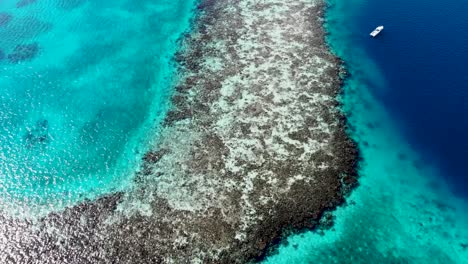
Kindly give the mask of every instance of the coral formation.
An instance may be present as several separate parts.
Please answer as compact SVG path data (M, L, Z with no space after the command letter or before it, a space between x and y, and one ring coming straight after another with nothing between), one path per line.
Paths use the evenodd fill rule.
M7 25L11 20L12 19L12 15L2 12L4 13L0 13L0 27Z
M39 46L36 42L31 44L23 44L17 45L12 53L8 55L8 60L12 63L18 63L29 60L33 59L38 53L39 51Z
M21 8L32 4L36 2L38 0L19 0L21 1L17 2L16 6L17 8Z
M145 155L142 167L131 190L81 204L58 213L51 214L35 223L3 219L2 235L9 243L0 241L4 254L0 254L0 261L7 261L10 256L18 256L23 261L73 263L245 263L262 257L271 245L277 242L285 231L327 226L332 219L322 214L343 202L345 196L356 183L356 170L357 153L355 145L345 134L345 121L339 110L336 98L341 86L339 60L330 53L325 43L321 20L323 9L323 1L302 0L292 1L270 0L207 0L198 5L199 13L193 25L193 31L184 37L180 44L182 48L175 59L180 66L180 78L172 98L173 107L167 116L153 148Z
M48 128L48 121L44 119L36 122L36 124L32 129L28 129L26 134L24 138L26 142L26 147L31 148L39 144L44 144L48 142L49 141Z

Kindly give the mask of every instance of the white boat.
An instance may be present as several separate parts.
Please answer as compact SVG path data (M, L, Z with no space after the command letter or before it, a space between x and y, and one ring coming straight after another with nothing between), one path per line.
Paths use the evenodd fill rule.
M378 26L375 30L370 33L370 36L375 37L384 29L384 26Z

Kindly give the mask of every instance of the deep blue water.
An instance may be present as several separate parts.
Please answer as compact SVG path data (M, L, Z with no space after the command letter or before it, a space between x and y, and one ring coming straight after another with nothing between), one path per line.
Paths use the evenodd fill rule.
M356 28L361 29L364 35L354 38L354 44L363 47L385 77L386 82L384 87L375 87L371 90L378 100L382 102L389 113L396 121L410 143L421 155L424 162L431 163L440 169L440 175L451 185L458 195L468 198L468 142L466 138L468 132L468 1L460 0L436 1L410 0L394 0L392 1L365 1L358 10L356 17ZM366 33L381 23L386 27L381 35L375 39L369 38Z

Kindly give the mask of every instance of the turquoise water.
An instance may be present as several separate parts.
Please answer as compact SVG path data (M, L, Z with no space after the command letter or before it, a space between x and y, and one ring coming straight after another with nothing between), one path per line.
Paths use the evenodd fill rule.
M31 207L44 205L49 210L58 209L84 199L127 188L147 145L156 137L158 122L168 106L169 87L176 77L171 58L177 47L176 40L188 27L195 0L137 0L94 1L82 0L2 0L0 7L0 205L10 207L22 202ZM342 100L352 126L351 133L360 146L363 156L360 185L349 198L347 204L335 212L335 225L331 230L310 232L289 237L288 242L279 248L279 253L266 259L265 263L468 263L468 204L455 196L449 182L441 179L440 167L430 163L410 137L401 131L403 123L382 99L392 91L392 80L365 45L356 45L375 25L363 30L361 20L369 10L365 0L330 0L331 6L327 14L328 41L337 55L344 59L350 73ZM421 6L412 3L404 8L415 11ZM388 41L392 31L390 26L384 33ZM417 137L417 129L411 137Z
M455 73L460 65L443 63L447 69L438 69L438 56L428 52L424 69L431 69L432 75L415 68L423 62L413 63L409 54L412 47L419 49L434 47L431 52L445 54L443 48L467 55L459 50L459 42L452 46L440 38L444 33L419 20L428 15L450 9L462 8L457 1L443 2L393 1L387 4L383 1L349 0L329 0L330 6L326 15L326 27L329 32L328 41L334 52L344 60L349 73L342 99L351 127L350 133L362 150L363 160L360 170L360 185L349 197L346 204L335 212L335 224L331 230L309 232L290 236L285 244L280 246L278 254L268 257L265 263L442 263L468 263L468 206L466 201L453 186L452 178L446 177L447 173L437 162L432 163L419 143L413 140L420 133L426 133L419 138L432 138L434 147L444 140L455 141L457 136L451 137L448 129L446 137L438 138L439 134L428 127L422 132L418 129L408 133L407 123L409 119L402 118L407 112L397 113L398 102L395 98L401 98L401 108L410 109L408 100L403 100L405 94L410 97L419 92L425 100L430 98L428 94L436 88L430 84L439 85L444 77L449 78L439 99L444 100L451 87L460 89L466 75L444 75L445 71ZM387 47L406 40L397 38L395 34L406 29L405 37L425 24L429 29L424 31L433 42L425 42L425 36L420 35L406 45L400 45L393 54ZM420 118L426 120L433 113L437 114L437 102L417 104L416 95L412 100L414 111L425 112ZM462 16L466 13L457 11L441 20L434 20L434 24L447 23L460 29L464 25L456 22L467 21ZM379 23L384 23L386 27L380 38L369 40L368 33ZM412 19L417 22L395 25L389 17L396 19L400 15L403 22ZM447 112L453 112L464 108L457 108L457 98ZM405 71L399 83L398 69ZM381 22L378 18L379 8L385 20ZM431 43L426 47L417 47L418 43ZM466 186L460 181L458 191ZM390 97L394 100L391 105L386 99ZM460 56L453 58L463 63ZM389 76L388 68L395 70ZM416 126L422 123L408 122ZM454 93L459 98L464 94ZM467 159L461 155L458 160ZM454 119L448 116L445 121ZM384 55L388 51L393 55Z
M170 86L176 77L171 59L177 47L176 41L188 27L196 0L111 0L92 1L82 0L53 0L21 1L5 0L0 2L0 192L1 204L24 202L28 205L47 205L48 209L67 205L86 198L91 198L110 192L126 188L147 146L154 138L157 131L157 124L167 107Z

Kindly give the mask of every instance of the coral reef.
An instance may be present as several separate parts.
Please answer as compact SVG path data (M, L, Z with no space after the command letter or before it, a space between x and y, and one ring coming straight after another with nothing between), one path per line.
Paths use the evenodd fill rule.
M181 49L175 59L180 66L180 78L172 98L173 105L151 151L146 154L140 171L136 176L132 189L54 213L34 223L2 218L2 233L0 262L16 256L16 262L59 263L245 263L262 257L289 230L298 230L330 225L332 218L323 214L344 201L344 197L356 183L357 149L345 132L345 121L339 110L336 98L341 86L339 60L330 53L325 43L321 19L324 5L322 1L302 0L292 1L270 0L206 0L198 6L199 14L193 23L193 31L181 40Z

